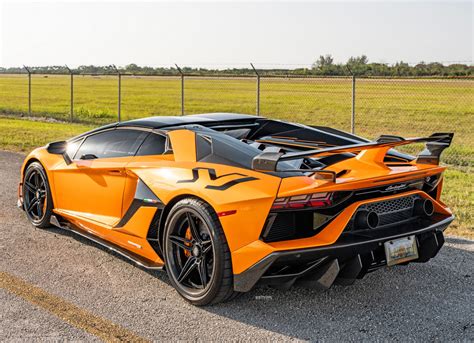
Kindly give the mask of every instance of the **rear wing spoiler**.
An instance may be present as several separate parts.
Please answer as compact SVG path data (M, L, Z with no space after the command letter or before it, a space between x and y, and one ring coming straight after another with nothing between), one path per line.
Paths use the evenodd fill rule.
M387 150L394 147L410 144L419 143L426 143L425 148L416 158L416 163L429 164L439 164L440 156L444 149L450 146L455 133L435 133L428 137L408 138L406 139L398 136L386 135L382 135L374 141L364 143L360 143L342 146L319 149L309 150L301 152L282 153L278 152L264 152L254 157L252 161L252 169L262 171L277 171L277 164L281 161L287 161L307 157L314 157L320 155L324 156L343 153L355 153L365 150L387 148Z

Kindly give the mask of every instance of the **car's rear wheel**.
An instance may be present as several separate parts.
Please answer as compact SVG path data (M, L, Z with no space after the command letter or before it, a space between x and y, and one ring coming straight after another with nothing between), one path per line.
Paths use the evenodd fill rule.
M233 279L230 252L221 226L218 217L210 205L198 199L188 198L180 201L173 206L166 220L164 236L164 246L166 269L173 285L182 297L195 305L204 305L226 301L234 294L233 287Z
M44 169L41 164L37 162L32 162L27 168L24 174L22 194L23 194L23 206L28 218L32 224L38 227L43 228L50 226L50 220L52 213L52 199L48 179Z

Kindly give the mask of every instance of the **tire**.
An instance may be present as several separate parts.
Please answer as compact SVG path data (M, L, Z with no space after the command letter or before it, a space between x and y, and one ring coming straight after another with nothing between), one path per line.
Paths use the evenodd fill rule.
M39 228L45 228L50 226L50 222L53 206L52 198L49 184L47 176L43 167L39 162L32 162L27 168L24 174L22 189L23 199L23 207L30 222L35 226Z
M166 269L172 284L179 294L192 304L200 306L227 301L236 293L233 289L233 277L230 252L219 219L210 205L200 200L192 198L186 198L175 204L166 219L163 240Z

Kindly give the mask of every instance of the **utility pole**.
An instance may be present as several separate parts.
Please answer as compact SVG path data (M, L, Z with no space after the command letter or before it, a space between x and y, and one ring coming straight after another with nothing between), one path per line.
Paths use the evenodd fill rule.
M122 75L118 69L115 65L112 65L118 76L118 122L122 121L121 120L121 77Z
M356 79L355 75L352 75L352 104L351 123L351 133L354 134L355 134L355 114L356 88Z
M352 92L351 115L351 133L354 134L355 134L355 108L356 102L355 104L356 98L356 76L353 72L349 67L350 66L346 66L349 72L352 76Z
M30 117L32 115L31 100L32 93L31 76L31 72L29 68L24 65L23 67L24 67L28 74L28 113Z
M257 77L256 94L256 113L258 117L260 114L260 75L257 70L254 66L253 63L250 63L251 66L255 73Z
M66 65L65 66L68 71L70 75L70 122L73 122L74 116L74 74L72 70Z
M184 90L184 76L185 76L180 67L176 64L175 65L176 67L181 76L181 115L183 116L185 112L185 108L184 107L185 103L184 102L185 100L184 95L185 97Z

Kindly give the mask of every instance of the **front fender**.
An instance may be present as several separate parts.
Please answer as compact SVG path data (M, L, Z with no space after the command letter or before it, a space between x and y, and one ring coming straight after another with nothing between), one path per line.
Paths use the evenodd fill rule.
M60 163L64 163L63 156L51 154L47 152L46 147L41 147L37 148L28 154L24 160L20 172L20 180L18 190L18 195L19 205L22 204L22 184L24 176L25 171L28 165L33 161L38 161L43 167L46 173L50 187L53 199L53 203L55 203L56 195L54 184L54 179L51 171Z

